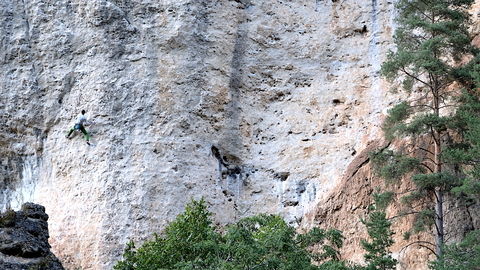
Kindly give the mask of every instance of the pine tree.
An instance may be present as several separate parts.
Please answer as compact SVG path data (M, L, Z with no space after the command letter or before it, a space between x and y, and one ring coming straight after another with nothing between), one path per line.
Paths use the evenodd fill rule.
M393 237L394 233L391 227L391 222L386 219L386 212L375 210L369 214L368 220L361 219L361 222L366 226L368 234L371 238L371 242L362 239L361 242L362 246L367 252L364 256L368 265L363 270L382 270L395 269L396 267L397 261L391 257L391 253L389 249L394 243Z
M415 184L415 189L402 198L406 205L412 208L407 212L416 214L414 232L433 229L435 236L435 253L441 257L444 240L443 195L457 185L457 179L444 160L444 141L448 138L450 131L452 98L459 94L455 89L454 83L462 79L461 68L458 63L464 56L478 53L473 47L467 30L469 21L468 9L474 0L400 0L395 4L398 12L397 22L399 26L395 33L396 50L389 53L381 71L383 76L392 81L400 79L402 83L402 89L416 98L400 103L390 110L383 127L387 139L397 143L371 154L372 161L377 165L377 170L390 184L405 177L410 178Z
M362 246L367 253L364 256L367 263L367 267L361 268L364 270L374 270L381 269L381 270L396 269L397 260L392 258L389 248L394 244L393 235L395 234L391 227L391 222L386 217L385 209L394 194L395 193L389 192L379 193L380 189L378 189L373 195L375 206L370 207L371 211L367 219L361 219L361 222L366 226L368 234L372 242L369 242L363 238L361 241Z

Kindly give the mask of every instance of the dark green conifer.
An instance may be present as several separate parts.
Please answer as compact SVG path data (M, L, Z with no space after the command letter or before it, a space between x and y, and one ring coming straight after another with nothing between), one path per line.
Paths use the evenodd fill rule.
M391 227L391 222L386 219L386 212L375 210L369 214L368 220L361 219L362 223L366 226L368 234L372 242L362 239L361 244L367 253L364 255L367 265L363 270L381 270L396 269L397 261L391 257L391 253L389 249L394 243L393 237L394 233Z
M471 44L471 40L468 32L469 20L468 11L474 0L460 0L456 1L444 0L399 0L396 4L398 27L394 35L396 48L389 53L381 71L383 76L393 82L401 81L401 89L411 94L411 98L398 104L391 109L383 127L387 139L392 142L390 146L371 154L372 160L377 166L377 171L392 184L403 178L410 178L416 186L403 200L410 209L406 213L417 213L414 231L433 230L435 237L435 253L441 257L444 240L444 220L443 197L445 192L450 192L452 188L459 184L454 172L444 158L444 149L449 146L446 142L452 132L452 107L454 98L460 94L453 83L465 81L464 67L459 62L467 55L476 55L477 51Z

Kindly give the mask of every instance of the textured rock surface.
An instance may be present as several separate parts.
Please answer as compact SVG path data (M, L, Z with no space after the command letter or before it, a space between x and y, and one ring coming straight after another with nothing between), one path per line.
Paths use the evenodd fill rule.
M306 214L306 220L311 221L310 226L317 226L323 228L333 227L342 230L346 238L341 254L345 257L357 262L364 262L363 255L364 251L361 245L361 239L370 239L360 219L369 216L369 206L373 204L372 193L378 188L384 187L384 181L374 174L369 161L368 152L386 144L381 140L376 140L369 143L363 152L358 154L349 166L342 180L332 191L326 199L320 200L314 212ZM392 254L399 262L399 269L428 269L427 262L434 259L430 251L417 245L408 245L418 240L428 240L433 241L433 237L423 234L413 235L409 241L404 241L402 235L412 227L413 221L411 217L392 219L392 228L395 232L395 243L391 248ZM402 193L411 188L411 182L403 180L393 188L398 195L398 202ZM400 202L390 206L385 210L388 214L387 218L398 216L399 209L404 209Z
M26 203L22 205L22 211L17 212L10 210L0 214L0 269L9 270L35 269L40 270L63 270L64 268L60 262L50 250L50 246L48 242L49 234L47 221L48 217L43 206L31 203Z
M377 75L385 53L391 46L393 7L387 0L331 1L310 0L282 1L240 0L199 1L183 0L91 0L1 0L0 99L0 156L0 206L18 208L23 202L32 201L45 205L50 216L50 241L53 250L67 269L110 269L118 259L128 239L145 240L155 231L159 231L182 210L189 199L204 196L220 226L258 212L280 213L293 224L311 226L319 202L324 202L341 182L351 161L380 135L379 128L385 108L396 100L385 91L390 87ZM79 134L70 140L64 138L81 108L97 123L89 128L94 146L88 147Z
M374 174L369 159L368 152L386 145L382 140L376 140L368 143L367 147L360 153L356 157L349 165L344 176L337 186L330 192L328 196L318 202L315 210L306 214L304 227L310 227L315 226L323 228L329 228L333 227L341 230L346 238L341 253L344 257L357 262L363 262L363 250L361 244L361 239L369 239L365 226L361 222L360 218L366 218L369 213L369 206L373 204L372 194L376 189L385 187L384 180ZM400 211L406 207L400 203L402 195L414 188L411 181L403 179L387 189L394 190L396 194L396 201L386 209L387 218L391 219L393 229L396 234L394 238L395 242L391 249L393 255L399 262L398 269L428 269L428 262L436 258L428 248L432 247L424 241L435 242L432 234L425 233L413 234L409 240L404 240L403 235L413 227L414 220L412 216L400 217ZM447 214L444 221L447 241L460 241L469 232L480 227L480 217L478 213L480 206L478 202L466 207L454 199L445 196L444 210Z

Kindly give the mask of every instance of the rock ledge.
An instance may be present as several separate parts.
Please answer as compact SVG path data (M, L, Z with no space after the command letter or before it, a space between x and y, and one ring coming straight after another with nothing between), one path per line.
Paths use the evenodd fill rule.
M26 203L22 205L22 210L17 212L12 210L8 210L0 214L0 269L9 270L15 270L32 269L39 270L43 269L56 270L63 270L64 268L58 259L50 250L50 246L48 242L49 234L47 221L49 216L45 213L45 207L32 203Z

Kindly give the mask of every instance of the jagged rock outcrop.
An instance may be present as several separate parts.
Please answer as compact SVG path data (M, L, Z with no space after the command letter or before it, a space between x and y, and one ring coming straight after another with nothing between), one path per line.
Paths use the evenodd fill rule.
M374 140L381 135L379 128L385 109L401 97L388 94L389 85L379 77L378 73L386 52L392 47L392 2L385 0L333 1L305 0L292 1L232 0L205 1L111 0L0 0L0 122L0 207L19 208L26 200L46 205L50 219L50 245L67 269L110 269L120 257L128 238L141 242L160 230L180 212L191 197L205 197L219 225L224 225L243 217L261 212L280 213L293 225L309 224L305 214L315 212L318 203L324 200L340 182L349 164ZM93 145L89 148L79 134L68 140L64 136L82 108L97 124L88 127Z
M22 205L21 211L8 210L0 215L0 269L7 270L63 270L64 268L60 262L50 250L50 246L48 242L49 234L47 221L48 217L43 206L31 203L26 203Z

